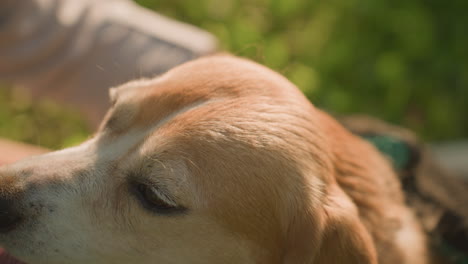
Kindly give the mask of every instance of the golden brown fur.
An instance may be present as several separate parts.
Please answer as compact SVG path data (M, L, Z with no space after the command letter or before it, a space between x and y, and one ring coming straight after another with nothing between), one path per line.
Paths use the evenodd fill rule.
M342 248L357 247L356 252L339 254L339 240L327 238L323 243L337 244L337 248L329 252L331 258L348 257L351 264L353 255L360 260L355 263L365 263L360 257L367 258L370 264L377 253L371 252L376 249L380 256L380 263L395 263L404 261L401 251L395 241L396 232L405 224L400 218L402 211L406 214L402 192L398 181L388 164L373 147L350 134L324 113L312 108L293 86L281 77L255 65L227 57L215 57L196 62L175 70L154 83L148 93L140 94L145 99L140 102L140 110L130 127L152 123L187 105L219 98L208 106L176 119L166 128L162 128L158 133L179 134L178 130L185 130L180 138L176 139L181 146L173 147L185 154L199 149L205 153L213 152L219 155L234 156L251 151L251 147L258 147L260 160L238 158L234 164L229 157L230 164L218 164L212 160L206 163L195 153L191 153L191 162L203 167L221 171L212 173L235 179L236 175L225 175L246 167L250 175L261 176L268 173L268 180L276 183L278 190L264 190L271 192L261 196L267 200L257 202L265 212L248 212L263 216L239 215L237 220L232 215L243 201L238 201L230 208L230 202L219 197L216 201L224 209L216 216L227 222L227 226L264 245L271 243L272 251L278 252L278 260L289 254L281 255L281 250L289 246L282 243L272 243L278 240L289 241L288 234L273 234L271 230L282 231L281 225L300 224L274 222L284 216L273 215L278 202L273 197L290 191L301 192L300 187L290 186L287 181L289 177L320 177L324 186L314 186L303 195L304 200L299 212L290 212L291 208L282 208L289 215L299 214L302 221L309 221L314 228L304 226L291 236L305 237L300 243L291 240L294 245L291 250L297 251L308 244L314 244L319 236L343 236ZM323 193L322 202L338 203L330 207L330 212L348 201L328 201L327 194L343 196L342 200L350 198L353 204L341 209L344 215L342 219L333 219L342 212L330 213L324 208L316 208L306 200L308 195L322 196L319 194L306 194L310 191ZM240 181L231 186L226 186L230 181L221 181L223 185L206 189L222 193L222 188L241 192L243 196L251 198L248 193L262 190L263 182L249 182L249 186L240 185ZM296 169L289 168L292 159L307 161L314 164L301 164L304 175L287 175ZM193 137L213 137L214 146L193 144ZM261 135L269 132L277 138L270 142L261 142ZM335 183L346 193L328 194L328 190L337 189ZM317 255L328 262L327 248ZM197 135L208 131L211 133L221 130L218 135ZM236 116L243 116L242 123L235 124ZM303 188L308 188L308 179L302 179ZM210 121L199 127L193 122L201 123L206 119ZM317 228L327 224L335 226L323 227L321 235ZM262 234L258 226L263 226L268 234ZM358 232L347 239L346 232ZM315 219L322 209L323 219ZM190 132L183 124L191 124ZM224 140L223 133L231 135ZM224 78L212 80L212 76ZM275 117L268 118L269 111ZM354 217L354 205L358 209ZM264 121L258 115L265 115ZM317 168L307 168L317 164ZM309 246L305 251L313 251ZM247 113L253 114L250 120ZM260 151L263 146L267 152ZM269 153L275 149L274 156ZM312 175L305 174L308 169ZM197 172L197 167L190 168ZM222 124L227 122L231 127Z
M326 114L314 108L295 86L281 76L266 68L245 60L229 56L213 56L187 63L154 80L135 82L111 91L114 103L96 136L98 149L131 133L136 129L151 131L115 158L112 175L124 170L129 171L138 164L152 164L148 170L157 170L158 183L168 189L178 202L190 209L186 217L197 217L205 220L192 223L216 223L213 233L219 234L210 244L224 244L222 237L228 234L244 248L250 263L377 263L422 264L427 262L425 241L419 226L404 203L401 187L389 164L373 147L352 135ZM120 211L128 205L126 189L115 192L112 187L107 187L103 195L113 192ZM182 228L176 219L166 219L164 223L174 228ZM175 241L173 235L158 235L167 241ZM112 179L108 186L121 186L118 179ZM186 247L195 246L198 241L184 241ZM94 208L100 208L99 200L95 200Z

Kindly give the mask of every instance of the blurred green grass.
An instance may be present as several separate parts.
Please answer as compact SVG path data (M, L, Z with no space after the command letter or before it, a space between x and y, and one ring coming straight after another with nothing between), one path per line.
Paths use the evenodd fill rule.
M465 13L468 8L468 1L462 0L443 1L437 0L334 0L322 1L300 0L164 0L136 0L142 5L173 18L199 26L215 34L219 39L222 48L235 54L248 57L280 72L296 83L314 104L335 114L366 113L412 129L427 140L441 140L468 137L468 17ZM10 93L2 91L0 98L0 135L32 143L55 148L71 144L82 139L88 133L82 120L72 114L72 118L53 107L42 107L35 103L26 106L26 110L17 109Z
M48 100L36 100L27 94L23 93L19 90L13 90L4 85L0 85L0 136L14 140L42 146L53 149L57 149L77 144L87 138L90 134L90 130L83 119L76 110L67 107Z

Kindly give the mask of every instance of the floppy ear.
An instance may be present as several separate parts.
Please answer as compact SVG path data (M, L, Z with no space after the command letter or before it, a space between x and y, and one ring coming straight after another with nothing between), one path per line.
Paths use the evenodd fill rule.
M283 262L288 264L299 263L310 264L315 263L322 264L377 264L377 258L376 250L371 236L360 220L358 214L357 209L350 199L335 182L330 188L322 208L316 208L311 212L306 214L315 216L311 217L303 216L296 219L296 226L291 229L289 244L286 249L291 251L287 253Z
M118 91L116 87L112 87L114 88L110 88L108 91L109 98L111 105L114 105L117 99L118 93L117 95Z
M377 263L377 256L373 241L371 236L359 218L357 209L348 196L343 192L339 186L335 183L330 187L330 191L327 196L327 201L324 207L325 218L322 237L322 241L316 263L329 263L366 264Z

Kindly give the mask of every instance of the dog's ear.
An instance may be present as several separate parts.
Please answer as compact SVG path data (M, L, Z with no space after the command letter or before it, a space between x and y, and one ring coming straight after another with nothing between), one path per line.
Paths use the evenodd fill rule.
M299 263L310 264L315 263L338 264L373 264L377 263L377 255L372 238L367 230L364 226L359 218L356 206L351 201L349 197L343 192L339 186L335 183L328 190L327 196L323 205L311 210L304 210L305 214L294 219L294 227L290 229L287 251L284 260L285 264Z
M322 231L322 239L320 249L318 253L316 263L325 263L370 264L377 263L377 256L375 247L371 236L368 231L360 220L356 206L352 203L350 199L341 189L336 183L329 187L329 190L324 208L324 225Z
M111 105L113 106L116 103L118 94L117 93L117 88L113 87L115 88L110 88L108 92L109 96L109 100Z

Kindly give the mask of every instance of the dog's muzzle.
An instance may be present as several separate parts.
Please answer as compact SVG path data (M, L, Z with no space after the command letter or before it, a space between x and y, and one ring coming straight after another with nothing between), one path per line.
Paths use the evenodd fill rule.
M21 188L19 188L17 184L17 180L13 177L0 173L0 233L6 233L16 228L23 218L18 206L20 200L22 195L20 194L22 193Z
M14 207L14 201L9 197L4 197L3 194L0 198L0 233L4 233L8 232L12 230L20 223L22 218L20 214Z

